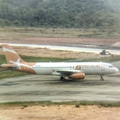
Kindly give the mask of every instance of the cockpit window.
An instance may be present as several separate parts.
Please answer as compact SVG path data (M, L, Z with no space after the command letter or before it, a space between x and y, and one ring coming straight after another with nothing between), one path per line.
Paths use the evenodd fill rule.
M109 68L112 68L114 66L109 66Z

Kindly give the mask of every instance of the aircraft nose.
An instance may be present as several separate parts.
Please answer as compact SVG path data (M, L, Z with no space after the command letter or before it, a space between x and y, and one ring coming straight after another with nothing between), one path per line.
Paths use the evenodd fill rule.
M119 69L117 68L115 68L115 72L119 72Z

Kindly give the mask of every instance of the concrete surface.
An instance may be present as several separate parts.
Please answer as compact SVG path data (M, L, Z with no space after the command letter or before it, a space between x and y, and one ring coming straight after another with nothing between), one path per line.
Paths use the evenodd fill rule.
M82 100L89 101L120 101L120 71L119 73L111 75L108 75L104 76L105 81L100 81L99 79L101 78L97 75L91 76L86 76L85 80L80 81L80 80L73 81L69 80L65 82L62 82L59 78L58 76L52 76L32 75L28 75L20 77L9 78L0 80L0 102L4 102L23 101L69 101L73 101L71 100L78 101ZM112 64L120 69L120 61L116 62L113 62Z
M105 81L101 81L99 80L99 76L86 76L85 80L79 81L69 81L63 82L59 80L59 77L53 76L29 75L20 77L18 77L0 80L0 102L4 102L23 101L49 101L47 100L56 101L68 101L72 100L77 101L81 100L92 101L120 101L120 73L119 73L112 75L104 76Z

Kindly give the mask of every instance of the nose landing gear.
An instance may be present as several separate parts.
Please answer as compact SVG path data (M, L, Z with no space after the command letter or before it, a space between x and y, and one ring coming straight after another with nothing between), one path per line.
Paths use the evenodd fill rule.
M104 81L104 79L102 75L100 75L100 80L103 81Z

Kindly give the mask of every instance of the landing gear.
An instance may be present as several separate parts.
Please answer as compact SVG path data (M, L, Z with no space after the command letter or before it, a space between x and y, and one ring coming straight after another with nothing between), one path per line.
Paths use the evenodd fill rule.
M60 80L65 81L66 79L62 76L61 75Z
M102 75L100 75L100 80L103 81L104 81L104 79Z

